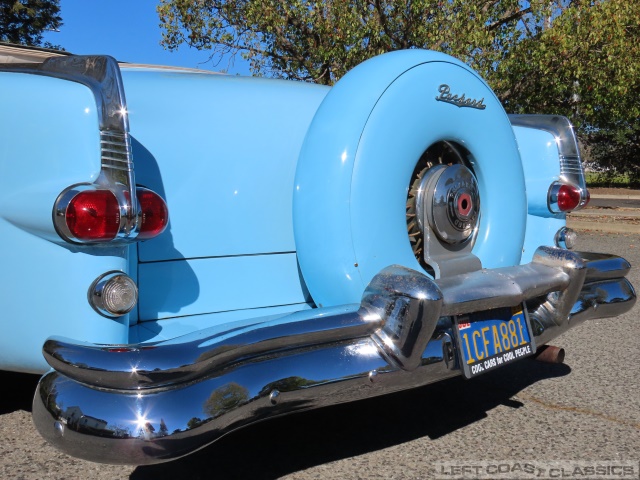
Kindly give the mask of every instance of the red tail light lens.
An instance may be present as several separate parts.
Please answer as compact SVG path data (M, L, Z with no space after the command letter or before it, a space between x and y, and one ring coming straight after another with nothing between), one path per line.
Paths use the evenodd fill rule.
M580 204L581 198L581 194L580 190L573 186L564 184L560 186L557 195L557 201L558 209L563 212L574 210Z
M162 197L150 190L142 188L137 188L137 195L140 206L140 213L142 218L137 239L144 240L152 238L162 233L168 225L168 209Z
M119 230L120 220L120 210L118 202L114 194L108 190L88 190L76 194L70 201L65 214L65 218L68 229L77 240L89 242L108 241L116 237Z

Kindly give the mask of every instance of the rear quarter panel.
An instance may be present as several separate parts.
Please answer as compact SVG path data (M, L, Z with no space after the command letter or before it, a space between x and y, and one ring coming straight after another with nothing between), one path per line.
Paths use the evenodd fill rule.
M119 343L127 341L129 315L114 321L98 315L87 302L87 290L96 277L109 270L129 271L129 249L125 247L109 248L76 247L62 241L55 232L52 220L52 208L57 195L70 184L93 181L100 171L99 139L95 99L89 89L76 83L44 76L15 73L0 73L0 193L0 236L2 248L2 267L0 271L3 305L0 315L0 369L42 373L48 368L40 352L45 339L51 335L60 335L100 343Z
M555 235L559 229L566 225L566 214L553 214L549 209L547 197L550 185L559 179L560 172L559 155L558 147L552 134L546 131L530 128L515 126L514 131L516 137L524 171L527 194L527 214L526 229L521 263L525 264L531 261L536 249L541 245L555 246Z

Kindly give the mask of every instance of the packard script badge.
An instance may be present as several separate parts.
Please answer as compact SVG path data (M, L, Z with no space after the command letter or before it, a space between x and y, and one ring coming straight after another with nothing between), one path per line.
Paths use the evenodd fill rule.
M448 103L455 105L459 107L468 107L483 110L487 107L483 104L484 98L478 100L470 98L466 98L466 95L464 93L460 96L456 94L454 95L450 93L450 87L446 84L442 84L439 88L440 95L436 97L436 100Z

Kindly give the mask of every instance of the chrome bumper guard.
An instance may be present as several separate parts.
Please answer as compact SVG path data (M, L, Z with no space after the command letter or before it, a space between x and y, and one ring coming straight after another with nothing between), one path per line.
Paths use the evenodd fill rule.
M93 461L117 464L153 464L177 458L209 445L228 432L263 419L413 388L461 374L451 316L501 307L515 306L526 300L536 345L540 346L587 319L614 316L629 311L637 297L626 277L631 265L620 257L539 247L531 264L462 274L434 281L418 272L397 266L387 267L374 278L365 291L361 304L299 312L271 322L259 322L220 334L203 330L172 340L151 344L105 346L52 338L44 346L44 356L55 370L42 377L34 399L33 416L38 430L52 444L71 455Z

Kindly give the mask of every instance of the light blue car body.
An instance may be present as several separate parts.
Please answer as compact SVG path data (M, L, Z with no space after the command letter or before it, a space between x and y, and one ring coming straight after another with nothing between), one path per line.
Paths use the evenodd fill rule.
M474 153L482 203L480 227L474 251L487 269L528 263L539 245L553 245L556 232L565 224L564 214L552 214L547 207L547 188L559 178L558 148L550 132L511 125L493 92L469 67L445 55L424 51L406 51L375 58L352 71L333 88L279 80L226 76L188 71L121 65L131 131L136 181L162 195L170 211L170 226L156 239L113 247L73 245L62 240L52 225L52 207L59 193L71 184L95 181L101 170L96 102L88 87L61 78L0 71L0 232L3 248L0 369L39 373L48 370L40 351L45 340L53 334L99 344L124 344L164 340L209 327L225 329L261 318L266 322L293 312L358 303L367 284L379 270L394 263L420 270L407 239L404 212L410 177L417 157L433 142L443 138L459 142ZM97 276L112 270L125 272L139 284L139 303L131 313L115 319L101 317L87 302L87 290ZM472 98L484 98L486 110L471 109L434 101L439 84L449 82Z
M56 56L36 64L0 63L0 237L5 255L0 273L0 369L44 374L35 390L32 413L35 426L47 441L68 454L96 462L143 465L169 461L195 451L237 429L265 419L417 387L461 375L469 380L528 356L560 362L564 353L548 342L589 319L618 316L632 309L637 295L627 278L630 263L615 255L571 251L575 233L566 227L566 212L586 206L588 196L575 133L567 118L551 115L508 115L488 85L469 67L448 55L409 49L376 57L353 69L331 88L298 82L227 76L185 69L119 64L111 56Z

